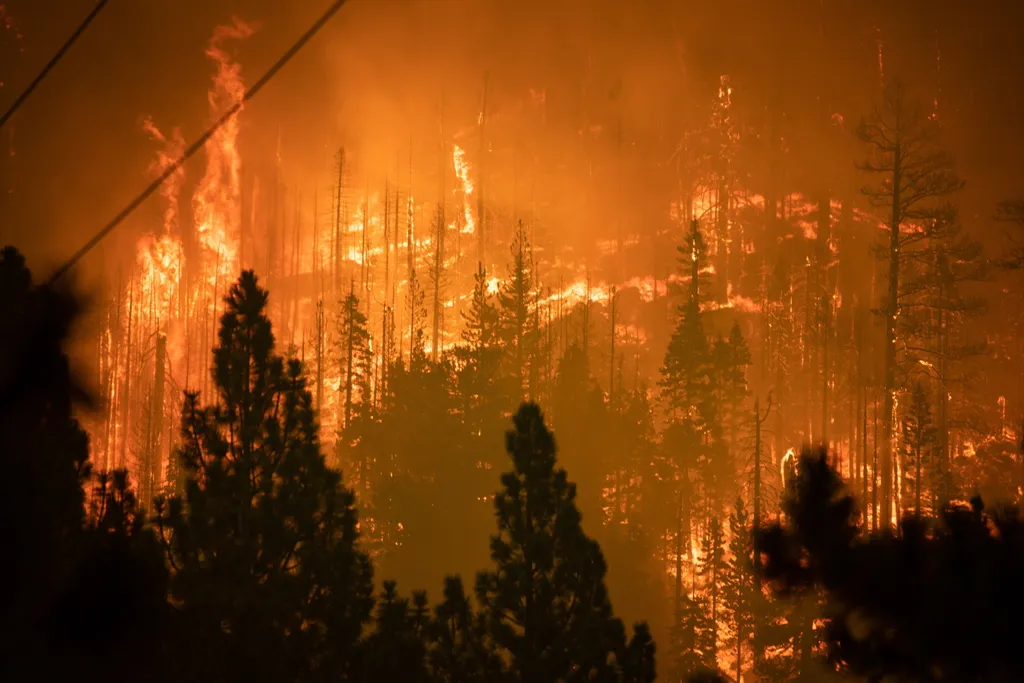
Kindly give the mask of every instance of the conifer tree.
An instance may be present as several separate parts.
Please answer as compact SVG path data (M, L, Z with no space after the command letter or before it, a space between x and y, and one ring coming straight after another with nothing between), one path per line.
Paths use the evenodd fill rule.
M377 681L400 681L412 683L427 683L431 680L426 665L426 641L429 618L426 597L422 592L415 593L411 602L399 596L394 581L385 581L376 604L373 630L362 645L364 651L361 660L361 680L368 682Z
M168 636L172 635L170 606L167 599L168 573L161 546L130 484L127 470L96 474L80 551L76 559L73 577L64 590L51 618L51 637L54 644L53 663L58 665L62 677L88 681L109 680L109 662L116 661L140 681L169 681L175 664L167 657ZM57 675L51 679L36 667L43 680L58 680Z
M458 392L462 399L462 412L468 434L475 435L479 446L475 449L486 462L491 461L483 455L489 450L487 446L500 438L511 399L515 394L501 375L502 352L500 346L499 312L489 289L486 270L480 264L474 276L474 287L469 310L463 313L464 327L462 334L463 344L455 349L454 356L457 363Z
M444 582L443 599L435 608L430 631L430 643L428 659L431 674L434 680L443 683L489 683L499 677L502 664L486 641L485 624L481 615L476 614L459 577L446 577Z
M901 309L896 330L905 342L905 350L900 359L901 377L906 377L908 384L923 373L934 386L934 466L937 478L948 482L951 474L952 425L967 422L964 414L970 411L963 398L972 378L971 363L986 354L986 339L971 327L970 322L983 312L986 304L979 296L970 294L971 286L986 279L988 271L981 244L964 230L955 207L944 207L916 233L916 240L905 236L902 247L907 264L900 299ZM945 489L939 499L939 507L948 502L951 491Z
M571 344L559 362L553 395L552 410L564 466L577 482L577 497L582 513L598 521L602 515L602 490L608 465L604 457L603 438L605 434L607 413L603 396L591 377L588 355L585 349L576 344Z
M483 265L479 263L477 270L474 274L474 286L469 310L462 314L465 326L461 337L470 350L476 352L480 350L493 347L500 337L498 310L492 301L493 297L489 289L487 273Z
M751 354L738 323L734 323L727 338L722 342L721 356L716 354L717 362L715 372L720 397L719 412L724 436L734 457L739 450L740 431L744 423L748 422L747 417L748 411L746 401L750 393L747 382L746 371L751 361Z
M689 419L701 422L709 401L709 349L703 326L700 307L702 295L701 272L705 258L705 247L698 223L694 220L685 244L679 247L679 259L682 271L689 276L689 289L678 309L679 319L670 339L661 371L661 379L659 383L666 409L675 420Z
M498 296L500 329L508 375L517 379L519 394L525 397L536 387L530 387L530 379L534 371L535 352L536 320L534 315L535 295L534 267L531 248L522 221L519 221L510 249L512 260L508 267L508 277L502 284Z
M911 229L913 223L932 220L946 198L964 185L955 173L953 158L938 145L938 124L923 107L916 106L909 100L906 88L895 84L887 87L883 101L858 127L857 135L870 148L869 157L859 168L878 177L878 183L863 190L873 205L883 213L888 235L887 245L882 254L888 266L887 283L881 306L885 334L881 446L881 519L887 520L891 518L893 493L893 408L898 385L897 321L901 312L901 277L908 257L907 242L919 240L919 230Z
M353 286L341 304L341 313L338 323L338 332L343 403L335 456L337 466L349 465L359 495L367 496L369 492L370 465L366 449L357 447L372 429L372 414L371 391L373 358L367 317L360 309L360 303Z
M159 504L157 521L173 571L171 592L187 634L191 667L186 674L190 680L259 679L335 680L351 674L360 633L372 610L370 562L360 549L354 495L342 485L340 473L327 467L318 438L312 403L300 361L275 355L272 327L266 314L267 292L260 288L252 271L245 271L229 291L213 358L215 402L201 409L197 394L187 394L182 417L182 445L179 453L186 478L184 495Z
M10 672L23 674L18 665L47 660L45 625L49 615L69 579L79 549L85 516L85 484L90 473L88 437L73 414L73 406L90 404L77 382L64 347L81 306L71 291L35 284L23 256L11 246L0 250L0 374L0 468L10 485L0 500L0 516L4 521L4 549L10 561L0 564L0 665L0 679Z
M369 401L372 357L370 347L370 334L366 315L360 309L360 302L354 291L354 285L341 304L341 314L338 324L338 336L340 343L340 363L342 370L342 389L344 396L342 430L350 427L354 416Z
M903 419L903 472L905 509L912 506L913 514L919 517L923 510L923 495L928 495L928 489L923 488L927 469L931 469L936 435L932 420L931 411L926 390L922 383L918 382L913 385L910 404ZM936 477L935 483L941 485L941 472L936 470L931 473ZM949 500L947 490L944 497L941 491L936 491L936 497L940 500Z
M753 637L753 622L754 612L757 608L754 590L750 521L742 497L738 496L729 519L729 526L731 534L726 571L727 580L723 593L723 613L734 627L735 665L735 680L739 681L751 649Z
M657 677L655 657L656 648L649 629L645 623L640 623L635 626L634 634L627 645L624 652L620 657L622 672L621 683L653 683Z
M704 585L703 601L705 610L703 622L698 629L697 641L703 664L710 668L716 667L720 640L719 627L720 619L725 612L724 596L730 579L725 554L725 538L721 523L716 514L708 518L698 571Z
M409 344L409 368L418 367L426 361L425 341L425 328L427 317L427 311L425 307L425 293L419 282L415 267L410 259L409 278L406 295L406 318L408 322Z
M605 565L599 546L582 532L580 514L575 504L576 491L563 470L556 468L554 438L545 426L539 407L525 403L513 418L515 429L507 432L506 447L514 468L502 475L502 489L494 499L499 532L490 541L495 570L481 572L477 578L477 594L485 619L487 632L507 666L511 680L538 683L561 681L614 681L618 677L615 655L622 652L625 644L622 623L614 617L604 583Z

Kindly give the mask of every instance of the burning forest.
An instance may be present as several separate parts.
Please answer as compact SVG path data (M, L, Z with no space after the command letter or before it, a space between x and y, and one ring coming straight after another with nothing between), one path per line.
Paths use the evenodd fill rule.
M30 87L1 122L5 225L37 211L69 229L53 238L14 228L0 257L0 444L14 483L4 518L30 520L9 535L23 563L2 584L17 592L2 613L1 671L38 677L113 675L119 659L146 680L600 681L1019 680L1022 668L1001 649L1024 602L1014 569L1024 557L1017 506L1024 494L1021 248L1020 92L1007 93L1024 53L1008 46L984 88L971 79L981 61L966 48L1011 22L1009 9L968 21L951 5L920 16L870 2L844 9L795 0L773 10L745 2L715 10L652 0L633 4L337 3L304 35L318 10L223 1L184 19L161 9L95 9L64 49L88 54L110 15L190 26L170 106L148 95L131 112L130 147L110 150L110 175L149 189L117 214L127 195L85 181L80 212L55 199L32 146L49 134L30 118L56 96ZM26 45L44 45L38 8L0 3L0 44L19 84ZM77 225L93 212L119 216L96 236ZM953 639L939 622L981 623L974 634ZM275 36L303 35L289 52ZM46 281L46 258L63 265Z

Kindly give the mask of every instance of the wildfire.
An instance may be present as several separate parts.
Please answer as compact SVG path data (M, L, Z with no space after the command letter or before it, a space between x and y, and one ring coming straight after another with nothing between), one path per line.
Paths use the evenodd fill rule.
M474 184L469 176L470 166L466 160L464 151L459 145L453 144L453 164L456 175L462 185L464 221L460 231L465 234L471 234L475 232L475 222L470 199L474 191Z
M240 177L241 159L237 145L239 129L238 115L234 115L206 144L207 168L193 199L197 238L205 254L202 269L210 285L215 288L234 277L239 269L238 243L241 213L240 196ZM241 101L245 90L240 67L224 49L225 41L244 39L252 35L254 29L237 18L232 25L217 27L205 54L217 63L217 69L208 98L211 117L215 118Z

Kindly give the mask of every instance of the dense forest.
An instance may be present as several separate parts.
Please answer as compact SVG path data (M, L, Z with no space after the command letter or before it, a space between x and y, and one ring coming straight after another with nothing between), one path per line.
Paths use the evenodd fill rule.
M654 0L648 10L560 3L534 14L497 3L490 13L453 2L435 17L411 0L403 14L352 2L345 63L382 35L405 51L337 68L347 89L326 133L303 131L305 111L331 110L320 91L265 109L242 99L259 59L245 49L267 32L259 23L219 17L184 72L203 73L205 122L239 106L200 146L206 165L176 166L193 137L164 109L132 120L160 191L63 280L40 280L27 227L0 254L0 468L10 484L1 504L7 555L0 612L0 673L5 680L312 681L530 682L583 681L1017 681L1024 675L1010 641L1023 608L1024 532L1017 507L1024 496L1024 300L1024 199L1003 190L1012 171L960 158L980 89L963 78L953 10L941 10L907 35L881 23L857 33L861 14L794 0L777 14L795 21L787 31L726 25L734 10L695 11L690 24ZM0 221L33 224L23 208L51 179L31 186L33 123L21 114L2 132ZM34 40L0 4L0 49L20 56ZM452 27L458 17L481 32L473 41ZM545 36L533 52L514 45L522 36ZM428 40L408 28L419 20L434 30Z

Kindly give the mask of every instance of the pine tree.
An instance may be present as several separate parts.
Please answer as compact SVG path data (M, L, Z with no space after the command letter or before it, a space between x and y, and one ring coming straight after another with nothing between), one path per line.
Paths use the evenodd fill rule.
M919 517L924 509L923 504L923 494L927 496L928 490L923 488L926 475L926 468L931 468L936 437L936 432L932 422L931 410L926 389L921 382L916 382L911 393L911 401L903 420L903 464L904 498L912 503L914 515ZM948 490L944 497L940 491L936 490L936 499L941 500L948 500ZM940 472L934 470L933 474L937 477L941 476ZM933 510L939 509L933 505Z
M910 103L906 89L897 84L887 88L882 105L859 124L857 136L870 147L870 156L861 166L862 170L880 176L879 184L863 189L873 206L885 212L888 241L883 257L888 265L887 285L881 308L885 332L881 452L882 520L889 520L892 512L893 434L893 409L897 387L897 322L900 315L901 273L905 267L908 242L920 240L920 232L913 223L934 219L941 202L964 185L956 175L952 157L940 148L937 141L938 125L925 110Z
M500 337L498 310L493 303L486 270L482 264L478 264L477 270L474 274L474 286L469 310L461 314L465 325L462 335L462 339L471 351L476 352L494 346Z
M344 394L342 430L350 427L354 416L362 408L368 408L370 389L372 356L370 348L370 336L367 317L360 309L360 302L354 291L354 284L341 304L341 315L338 322L338 333L340 357L339 362L343 372L342 389Z
M747 382L746 371L751 362L751 354L738 323L734 323L730 330L728 338L723 342L723 356L715 369L716 378L720 394L720 417L723 427L723 434L734 457L740 449L740 431L743 424L747 423L748 408L746 402L750 394Z
M373 631L366 639L362 646L364 651L361 660L361 680L368 682L377 681L400 681L412 683L426 683L431 680L426 665L426 633L429 623L426 595L421 592L415 593L412 602L399 596L394 581L384 581L382 590L377 600Z
M736 671L735 680L739 681L753 645L753 622L754 612L757 608L754 590L750 520L741 496L737 498L729 518L730 537L729 552L726 568L727 581L723 591L723 613L734 627L735 661Z
M428 655L430 670L433 680L443 683L487 683L499 678L501 663L486 641L485 625L480 615L475 613L460 577L446 577L444 582L443 601L435 607L430 633L431 640Z
M614 657L625 645L622 623L614 617L604 584L605 566L599 546L582 532L580 514L575 504L575 486L568 481L565 471L556 467L554 438L545 426L538 406L524 403L513 419L515 429L507 433L506 447L514 468L502 475L503 488L494 499L499 533L491 538L491 549L495 570L481 572L477 578L477 593L486 621L487 631L507 665L511 680L538 683L561 681L609 681L617 679Z
M0 469L9 484L0 502L0 515L4 521L4 549L10 561L3 563L0 575L0 676L34 671L36 665L54 657L46 649L45 623L67 581L79 549L85 516L85 484L90 473L88 437L74 416L75 405L89 405L88 397L79 386L64 347L81 309L78 299L70 290L35 284L22 256L13 246L0 249L0 371Z
M935 467L940 478L948 482L951 472L952 424L965 422L964 415L971 408L965 405L965 392L972 380L971 364L986 353L986 340L969 323L985 310L985 302L978 296L969 294L972 285L986 279L988 271L981 244L963 229L955 207L946 207L923 225L916 240L905 238L903 248L907 265L900 298L901 308L896 331L906 343L900 366L901 374L909 382L923 374L934 384ZM940 497L940 507L949 500L950 491L946 489Z
M638 514L643 503L642 483L648 475L653 475L652 468L657 449L654 413L651 407L646 388L640 387L633 391L621 393L621 402L612 410L613 424L611 430L613 445L612 455L616 460L611 464L615 479L612 523L628 521L631 531L639 526Z
M425 340L425 328L427 317L427 312L425 306L425 294L419 282L415 268L410 261L409 274L406 296L406 317L409 327L409 368L417 367L426 361Z
M707 526L702 545L702 554L699 564L698 573L704 585L703 600L705 611L697 633L697 642L703 664L710 669L716 667L720 640L719 625L720 619L725 612L724 596L730 579L725 555L725 538L721 523L717 516L713 515L707 520Z
M622 665L622 672L621 683L653 683L656 679L657 675L655 658L656 648L649 629L645 623L640 623L635 627L634 634L627 645L624 652L619 658Z
M517 379L519 395L524 397L532 395L531 378L535 370L534 363L536 335L534 309L535 297L534 267L531 248L522 221L519 221L510 249L512 260L508 267L508 277L502 284L498 294L499 316L502 343L505 350L506 374Z
M700 423L708 407L709 397L709 350L703 327L700 307L702 295L701 272L705 257L705 245L696 219L692 224L686 244L679 248L681 270L689 276L690 286L684 302L678 307L679 319L670 339L661 371L660 386L666 410L677 420L690 419Z
M558 365L552 403L553 420L559 436L563 465L577 482L577 495L581 511L590 518L601 519L603 515L602 492L608 470L604 448L607 414L603 396L592 379L587 352L581 347L573 343L567 349Z
M319 442L310 393L299 360L286 361L274 353L274 337L266 311L268 293L260 288L252 271L244 271L227 296L212 367L217 401L200 409L197 394L187 394L182 417L182 445L179 453L186 479L184 496L157 505L159 534L167 541L168 559L174 570L170 591L185 626L190 648L189 680L258 679L334 680L350 674L360 633L372 610L370 562L358 547L357 517L353 493L343 487L340 474L327 466Z
M457 347L453 353L457 367L458 394L462 397L462 414L468 434L476 436L474 449L485 463L491 461L483 455L490 450L487 446L495 442L503 432L507 413L517 392L501 374L502 351L500 345L499 312L489 288L486 270L480 264L474 276L474 287L469 310L462 313L465 326L462 333L463 344Z
M52 659L61 672L51 678L38 668L33 668L45 680L73 679L88 681L108 681L110 661L116 661L140 681L172 681L173 662L166 656L171 623L171 613L167 598L168 572L160 542L147 520L125 470L96 474L80 551L75 559L73 576L64 589L51 617Z
M366 449L358 446L372 429L373 409L371 395L373 355L367 317L360 309L360 302L352 286L349 293L341 303L341 314L338 321L339 363L342 374L343 413L336 445L336 466L341 467L343 463L349 465L356 482L356 490L360 496L369 496L370 465Z

